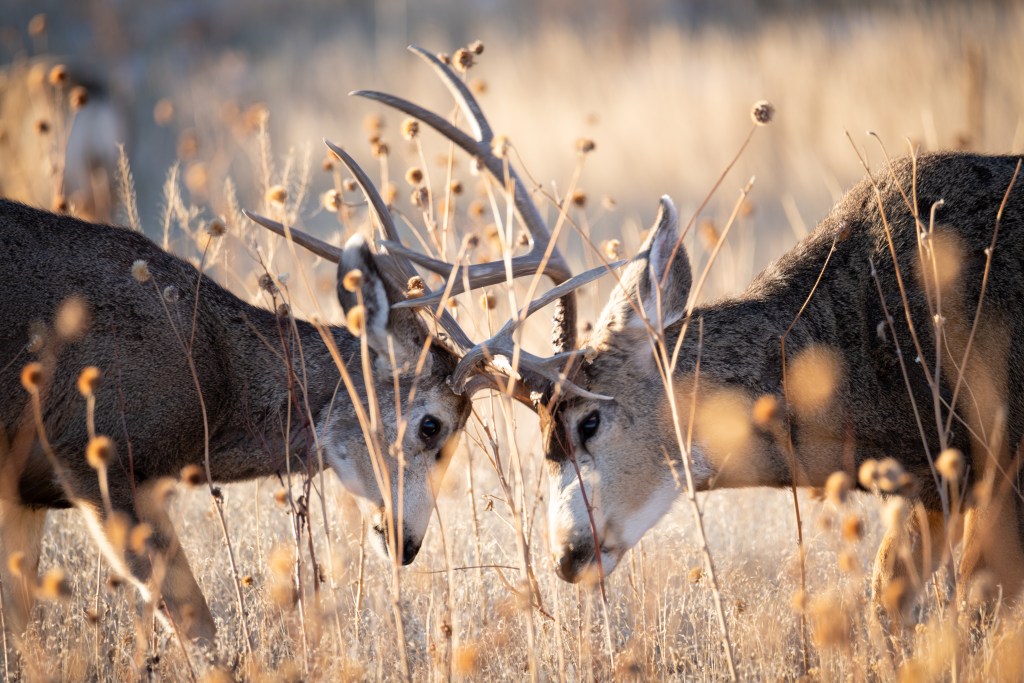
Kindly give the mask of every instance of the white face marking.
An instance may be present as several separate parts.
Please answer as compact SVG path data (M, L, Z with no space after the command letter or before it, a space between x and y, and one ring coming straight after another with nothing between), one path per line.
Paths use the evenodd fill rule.
M649 495L642 506L625 517L619 532L614 534L615 538L603 538L606 547L618 551L620 556L635 545L646 532L652 527L668 512L680 491L672 479L663 483L653 492Z
M595 500L594 492L599 488L600 475L595 469L587 465L581 465L579 477L571 463L564 463L558 477L550 479L549 527L551 548L556 550L582 536L592 534L590 517L580 490L580 476L585 483L587 498L591 505L599 538L603 527L603 516Z

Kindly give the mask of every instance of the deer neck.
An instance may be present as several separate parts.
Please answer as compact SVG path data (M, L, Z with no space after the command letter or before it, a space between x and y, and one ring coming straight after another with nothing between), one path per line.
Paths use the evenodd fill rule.
M316 471L319 467L319 459L315 451L315 439L330 412L337 419L356 419L353 407L330 349L317 327L307 321L282 319L270 312L251 307L243 315L232 318L227 324L236 343L231 345L224 360L229 367L226 410L219 411L218 424L211 424L211 448L225 464L221 472L214 472L214 479L238 480L298 471ZM359 359L359 342L342 328L324 327L346 366ZM356 369L350 373L355 383L361 383L361 373Z

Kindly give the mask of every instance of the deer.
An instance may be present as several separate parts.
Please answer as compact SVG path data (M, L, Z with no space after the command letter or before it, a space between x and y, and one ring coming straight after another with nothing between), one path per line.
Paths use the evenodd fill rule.
M438 269L439 260L404 247L391 211L363 169L342 147L326 142L361 187L379 240L376 252L365 235L356 233L340 248L271 218L245 212L250 219L338 266L337 297L353 329L297 319L288 312L249 305L189 264L129 228L99 225L0 199L0 241L5 247L0 292L0 427L0 542L8 559L0 568L9 627L19 637L29 625L47 511L75 507L83 515L111 566L145 590L154 573L154 557L163 558L163 580L154 588L177 626L194 642L213 643L216 632L213 616L192 572L162 501L163 483L190 468L212 484L331 469L356 500L378 551L397 562L410 564L420 548L430 522L436 488L455 449L476 392L490 388L530 403L531 387L556 387L561 394L598 398L565 378L565 368L578 357L575 290L609 271L603 266L574 276L526 186L493 148L494 135L476 100L454 71L432 53L411 48L436 71L472 125L469 133L419 106L380 92L361 94L402 107L473 155L504 190L529 235L529 251L510 260L449 267L445 288L433 292L416 272L414 262ZM543 274L554 283L489 340L474 344L444 305L448 297L477 288ZM548 358L514 350L513 335L526 317L557 301L553 324L556 353ZM145 548L119 548L107 532L116 516L151 530ZM88 454L98 435L107 438L104 467ZM279 291L268 274L266 289Z
M611 400L565 395L553 398L540 413L550 485L548 504L549 540L555 571L566 582L612 572L625 554L666 513L683 490L702 491L748 487L824 487L837 471L841 482L906 498L915 510L885 533L871 575L873 602L880 615L902 620L915 576L919 586L949 556L955 529L963 530L958 593L984 572L1009 596L1019 595L1024 579L1024 512L1018 492L1022 483L1017 455L1024 435L1024 327L1019 298L1024 276L1024 190L1017 181L1019 158L961 153L929 153L890 161L850 189L810 234L757 276L741 294L699 305L677 212L669 196L663 197L652 229L620 277L582 349L587 351L571 377L580 387ZM887 587L908 588L904 599L883 601Z

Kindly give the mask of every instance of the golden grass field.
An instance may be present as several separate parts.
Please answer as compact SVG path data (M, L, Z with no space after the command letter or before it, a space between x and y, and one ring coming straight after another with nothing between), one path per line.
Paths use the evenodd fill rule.
M494 397L478 396L466 435L442 485L436 515L417 561L399 572L405 643L395 636L390 565L366 546L360 515L332 472L315 479L308 532L322 567L323 583L314 591L306 536L296 541L294 518L275 479L224 486L228 527L237 559L245 616L239 614L230 564L207 488L179 485L172 512L187 554L219 625L218 657L187 660L178 644L151 624L139 625L132 589L113 586L83 523L73 511L50 514L41 569L63 569L71 595L41 604L30 646L21 654L8 642L4 672L14 680L400 680L399 655L404 648L414 680L715 680L729 678L720 629L691 511L682 501L627 557L606 583L607 607L595 586L567 585L554 576L548 556L544 496L547 489L535 416ZM994 153L1024 149L1023 7L942 5L941 10L854 15L833 26L822 18L777 20L741 34L713 27L696 33L663 24L628 42L555 24L526 39L487 26L464 39L482 38L487 48L467 77L487 83L481 101L497 131L511 138L517 161L551 198L564 198L578 170L585 197L569 211L573 221L599 245L616 238L627 256L633 254L663 192L673 195L686 222L751 132L750 105L763 98L776 105L775 121L759 129L696 223L687 244L696 266L708 260L708 240L725 223L749 177L757 177L704 292L707 299L739 292L768 261L790 248L862 172L853 144L876 165L884 158L870 131L875 131L892 154L961 146ZM321 196L345 176L322 168L321 136L342 144L395 191L397 209L417 223L403 176L418 154L398 133L401 118L343 93L361 87L393 92L447 113L452 105L431 72L400 49L383 55L355 39L318 42L290 52L285 41L260 50L214 54L186 78L159 78L148 86L174 108L163 128L148 124L143 132L174 141L179 157L131 154L139 213L145 233L183 258L200 259L209 275L244 299L267 305L258 288L257 249L275 277L287 272L293 312L341 323L331 265L302 255L296 264L284 243L241 217L239 207L282 216L336 244L367 224L364 208L340 214L323 209ZM960 681L1021 680L1024 675L1024 619L1018 607L999 601L987 628L972 634L942 600L924 598L919 622L894 649L869 619L867 579L884 523L881 500L859 493L841 505L801 493L807 574L808 667L801 638L799 559L793 502L789 491L756 490L703 493L699 500L740 679ZM492 218L471 216L479 187L465 158L455 155L454 174L467 189L454 200L454 234L486 233ZM476 294L459 296L459 320L476 336L505 320L507 305L485 313ZM449 145L425 133L426 168L442 188ZM371 155L365 118L380 113L390 153L383 161ZM605 280L581 294L582 317L593 320L612 285ZM579 270L598 262L572 230L562 246ZM527 344L544 352L546 322L537 315ZM426 28L413 37L430 49L455 49ZM21 160L18 172L48 178L36 156ZM580 136L596 140L596 150L581 161L573 147ZM212 243L204 228L221 216L229 232ZM302 578L298 602L281 596L296 575ZM283 205L266 198L277 184L288 191ZM175 163L177 175L166 192L162 180ZM242 618L251 632L251 655L242 637ZM497 435L496 452L489 447L484 425ZM531 599L524 557L536 582ZM23 198L50 207L52 196ZM863 534L850 532L853 518L862 521Z

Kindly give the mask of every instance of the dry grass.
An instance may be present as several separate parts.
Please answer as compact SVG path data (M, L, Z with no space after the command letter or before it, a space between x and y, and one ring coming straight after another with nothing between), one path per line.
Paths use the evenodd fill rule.
M768 96L779 112L770 129L758 134L704 217L723 224L743 179L759 176L704 290L706 297L737 290L768 260L786 249L861 170L842 132L873 129L892 142L907 136L930 150L962 143L984 150L1020 150L1024 96L1018 86L1024 9L944 10L934 15L850 23L839 30L812 23L773 24L745 36L661 28L630 47L554 27L524 44L486 33L487 50L471 73L490 84L483 103L531 173L555 197L565 193L578 163L572 146L581 135L596 139L570 217L599 244L614 237L625 254L634 253L642 229L631 217L652 215L657 196L669 191L683 198L683 218L694 209L748 131L750 103ZM516 408L511 430L496 398L482 398L443 486L437 519L415 564L401 571L406 649L413 679L522 679L534 665L539 678L575 680L718 679L728 676L710 585L685 501L644 538L607 582L607 611L594 588L562 584L548 567L542 459L534 416ZM331 266L304 259L297 265L287 249L240 218L240 205L295 221L336 242L366 222L362 208L328 211L319 197L332 188L351 202L341 174L319 170L320 148L308 142L324 134L371 160L362 120L373 107L340 98L339 91L368 86L448 107L435 81L403 54L370 63L366 49L337 41L321 44L300 57L278 51L247 61L226 54L186 79L161 84L171 103L181 165L163 190L152 180L165 173L168 159L135 156L143 228L180 255L203 261L213 277L247 300L267 305L256 250L273 277L292 284L290 305L298 316L318 314L340 323ZM928 601L905 654L890 652L867 616L867 577L883 526L878 498L860 494L839 505L802 496L807 592L802 595L792 502L787 491L722 492L698 498L741 679L875 680L905 675L906 680L983 680L1020 678L1024 625L1018 609L1002 605L991 627L973 636ZM320 558L332 547L335 574L314 594L307 558L301 558L303 619L292 601L293 522L274 481L225 486L224 496L254 655L246 653L229 559L208 489L179 487L172 514L198 580L219 624L219 667L248 680L391 680L401 676L387 565L365 550L360 516L332 473L317 480L327 499L328 529L314 513L311 532ZM107 571L77 514L52 513L45 536L42 569L63 569L71 594L42 603L27 657L11 660L10 671L62 680L182 679L188 670L178 645L155 628L146 658L137 659L135 598L129 588L107 586ZM399 136L400 118L387 116L382 134L393 152L381 166L382 184L393 183L405 214L419 216L407 199L406 168L425 169L437 189L448 174L447 147L428 137L423 155ZM458 156L452 170L467 192L456 198L455 229L480 236L479 255L494 253L487 211L474 218L480 189ZM477 336L508 312L504 296L485 314L475 294L459 298L464 324ZM518 519L532 552L539 602L529 605L513 519ZM565 242L578 267L596 264L597 258L570 229ZM806 613L812 641L811 671L804 672L797 605ZM581 296L581 310L595 316L611 284L603 283ZM985 63L985 84L972 83L967 64L974 50ZM967 111L979 105L984 119L970 131ZM227 240L209 241L214 219L227 231ZM541 324L534 324L527 344L541 349ZM691 246L698 271L711 249ZM495 458L484 425L500 434ZM209 665L196 661L200 675L217 680ZM298 286L300 267L313 287Z

